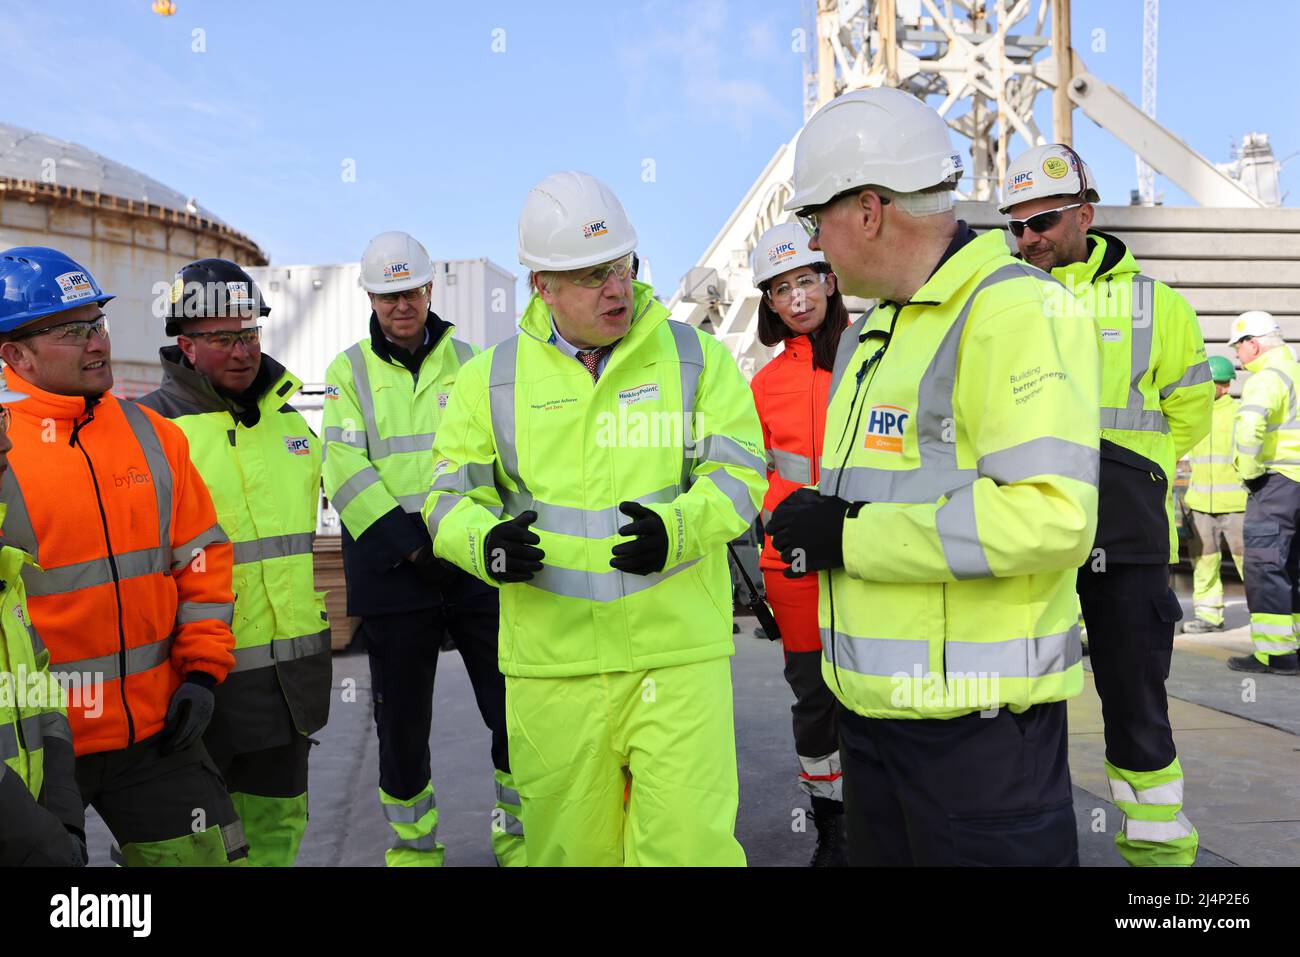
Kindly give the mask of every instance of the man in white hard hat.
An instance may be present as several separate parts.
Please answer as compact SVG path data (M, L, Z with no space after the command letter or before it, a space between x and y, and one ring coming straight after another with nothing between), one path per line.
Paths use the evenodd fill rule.
M585 173L563 172L546 177L529 192L519 222L519 256L534 291L516 334L465 365L439 431L434 484L424 511L437 554L501 590L500 667L507 677L510 753L533 865L741 865L745 856L734 835L738 793L729 656L734 653L727 545L755 519L765 484L761 427L746 383L725 346L693 327L668 320L668 310L630 273L637 237L620 202L605 184Z
M1244 529L1246 595L1250 616L1254 654L1229 658L1228 667L1238 671L1284 675L1299 674L1297 630L1300 626L1300 451L1300 424L1296 400L1300 369L1273 316L1264 311L1249 311L1238 316L1231 325L1229 341L1244 368L1254 373L1244 386L1233 432L1233 465L1248 491Z
M825 105L806 123L797 142L790 209L798 213L849 295L876 298L880 304L845 332L836 356L818 488L797 490L777 507L768 528L789 574L820 573L824 681L839 700L840 754L850 863L861 865L1072 865L1078 860L1068 761L1065 699L1080 692L1083 681L1073 573L1086 556L1095 531L1099 377L1095 334L1063 308L1059 283L1010 256L999 233L978 236L952 213L953 190L963 168L941 116L910 94L888 88L850 92Z
M378 234L368 245L361 260L361 282L372 304L368 335L335 358L328 370L324 418L325 436L324 489L341 517L349 615L361 616L370 663L375 717L380 746L380 802L396 839L385 855L389 866L440 866L445 849L437 840L438 811L431 776L429 744L438 653L448 633L463 658L481 715L491 732L497 798L491 821L491 846L500 865L525 864L522 832L508 758L503 679L497 668L497 592L433 556L432 543L419 514L428 490L433 463L432 446L460 368L477 350L453 336L454 326L429 309L434 267L422 245L403 231Z
M1077 573L1078 596L1088 631L1092 668L1103 711L1106 747L1105 768L1113 799L1126 818L1116 837L1117 850L1132 865L1192 865L1198 847L1197 833L1182 812L1183 775L1174 744L1165 688L1181 606L1170 586L1170 563L1178 560L1171 483L1177 461L1210 432L1214 390L1198 319L1186 301L1169 287L1140 273L1137 261L1119 238L1092 227L1097 192L1089 169L1070 146L1054 144L1030 148L1010 164L1000 205L1024 260L1051 273L1088 306L1099 328L1102 370L1100 508L1093 552Z

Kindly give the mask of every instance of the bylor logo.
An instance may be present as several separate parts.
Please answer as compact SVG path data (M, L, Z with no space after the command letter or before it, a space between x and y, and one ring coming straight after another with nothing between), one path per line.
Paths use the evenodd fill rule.
M584 238L588 239L608 234L608 228L605 220L591 222L583 226L583 234Z
M903 450L903 437L907 422L910 418L910 410L892 405L876 405L870 410L863 448L900 454Z
M133 466L128 468L127 472L122 475L114 474L114 483L116 488L128 488L134 486L149 484L151 483L151 478L148 472L138 470Z

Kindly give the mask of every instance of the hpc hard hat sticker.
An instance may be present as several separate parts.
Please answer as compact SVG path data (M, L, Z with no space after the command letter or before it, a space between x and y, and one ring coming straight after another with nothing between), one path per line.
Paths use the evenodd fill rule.
M1052 156L1047 158L1042 165L1043 172L1052 179L1060 179L1064 177L1068 174L1070 168L1066 161L1059 157Z
M94 296L94 289L88 275L82 271L63 273L55 278L59 288L62 302L67 303Z
M585 239L588 239L608 234L608 227L605 219L588 223L583 226L583 235Z
M910 418L910 410L892 405L877 405L870 409L864 443L864 448L879 451L894 453L903 453L903 438L907 422Z
M794 243L790 242L785 242L773 246L767 250L767 255L770 265L776 265L792 256L796 255L797 249Z
M1007 186L1009 195L1014 195L1024 190L1033 188L1034 184L1033 171L1023 171L1015 174L1008 179Z
M410 278L410 266L409 262L396 262L387 264L383 268L383 277L384 281L396 281Z

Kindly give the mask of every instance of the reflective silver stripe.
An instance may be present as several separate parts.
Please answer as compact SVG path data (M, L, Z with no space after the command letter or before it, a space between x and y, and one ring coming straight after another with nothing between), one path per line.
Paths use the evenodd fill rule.
M1230 464L1233 457L1226 455L1203 455L1201 456L1192 456L1188 458L1189 464Z
M1192 824L1180 810L1173 822L1147 821L1125 816L1124 831L1127 838L1132 841L1142 841L1154 843L1166 843L1190 837L1193 832Z
M418 433L420 434L401 435L379 440L377 448L371 448L370 453L371 461L376 461L393 454L425 452L430 452L436 438L436 433Z
M1285 417L1288 421L1296 419L1298 410L1297 405L1297 397L1294 383L1290 377L1280 369L1273 367L1267 367L1260 372L1264 373L1271 373L1279 377L1283 381L1287 388L1288 394L1288 402L1287 413Z
M29 617L28 629L31 640L34 657L39 658L47 649L45 644L34 624L30 623L30 615Z
M847 327L839 340L830 388L828 395L833 398L841 380L851 362L869 318L874 311L874 305L858 320Z
M763 459L747 450L736 441L726 436L714 434L707 436L699 442L694 451L698 463L713 463L738 466L751 469L760 474L765 474L765 464ZM788 453L775 453L779 455Z
M336 442L350 446L364 452L367 450L367 438L365 433L355 429L350 429L339 426L327 426L324 431L324 440L326 444Z
M264 537L253 540L234 543L234 561L236 565L307 554L312 554L315 532L306 532Z
M972 486L965 486L954 492L948 501L937 510L935 520L937 533L949 568L958 580L993 577L980 540L975 513L974 491Z
M802 485L812 484L812 474L810 457L777 449L768 449L768 454L773 461L777 473L785 480Z
M1290 624L1272 624L1268 623L1252 622L1250 626L1251 632L1266 635L1275 635L1285 637L1291 637L1294 632L1294 627Z
M1208 361L1203 361L1188 368L1179 380L1161 389L1159 394L1161 399L1167 398L1177 389L1212 381Z
M697 454L694 449L695 439L693 434L695 406L699 383L704 367L703 349L699 337L700 333L693 326L669 319L666 324L673 337L677 352L681 385L681 399L683 451L684 457L680 484L683 489L689 489L692 483L693 460Z
M30 715L20 720L22 738L28 753L39 750L43 747L42 734L41 715ZM0 726L0 762L17 758L20 752L17 726L12 722Z
M823 468L819 484L822 494L835 495L850 501L883 502L911 504L931 503L976 480L979 473L974 469L927 469L891 470L860 467L850 467L843 469Z
M646 576L626 574L614 569L607 572L589 572L549 565L524 584L557 595L598 602L617 601L631 594L648 589L696 564L700 559L696 558L665 571Z
M1276 432L1280 431L1295 432L1300 431L1300 421L1296 420L1292 420L1276 424L1266 424L1266 433Z
M453 338L451 341L455 353L459 361L462 366L474 357L474 351L472 346L468 343Z
M395 500L404 511L410 514L420 514L428 497L428 492L420 492L407 495L396 496Z
M1121 779L1107 777L1113 802L1125 801L1129 803L1149 805L1182 805L1184 792L1184 779L1180 778L1157 786L1135 790L1131 784Z
M1193 493L1214 494L1227 494L1246 491L1242 485L1238 484L1215 484L1211 485L1191 484L1186 491Z
M24 569L24 581L29 597L41 597L65 593L110 583L114 580L113 567L108 557L38 571L29 567ZM122 581L132 578L164 573L169 570L170 549L148 548L114 555L118 579Z
M57 712L44 712L39 715L40 733L42 739L60 739L72 744L72 734L69 721L64 714Z
M392 845L393 849L405 848L420 851L432 851L437 849L437 830L436 825L431 832L416 839L396 838Z
M230 625L233 619L234 603L219 603L184 601L178 603L176 621L178 626L206 620L218 620Z
M230 673L268 667L277 663L292 661L329 651L329 631L323 631L318 633L291 638L275 639L271 642L256 646L234 649L235 664Z
M1158 410L1133 410L1102 407L1100 411L1100 425L1102 429L1119 429L1133 431L1144 431L1168 433L1169 427L1163 413Z
M132 402L124 401L119 404L136 439L143 451L152 481L158 516L158 541L160 549L170 547L171 512L173 501L173 477L170 463L163 450L156 430L143 410Z
M1262 406L1253 404L1242 404L1238 410L1238 415L1245 413L1256 414L1267 419L1269 413L1268 409Z
M523 826L520 820L507 810L501 807L501 812L502 822L500 830L509 835L520 837L524 836Z
M414 824L419 822L423 817L436 808L436 803L433 793L431 792L410 805L381 802L385 819L389 822L395 824Z
M498 803L510 806L519 806L521 803L520 797L517 791L506 787L499 782L496 782L496 800Z
M1035 678L1064 671L1081 661L1081 645L1077 624L1067 631L1034 638L1019 638L993 642L945 642L945 666L949 674L982 673L1008 679ZM929 644L924 639L893 639L858 637L821 628L824 657L831 662L833 644L837 665L859 674L882 677L911 676L919 672L924 676L929 670Z
M176 571L188 564L197 556L196 554L211 545L228 543L229 539L219 524L214 524L186 543L173 547L171 555L172 570Z
M372 450L377 447L380 437L378 433L374 399L369 379L369 375L362 343L355 343L343 352L348 358L352 373L366 434L367 448ZM341 507L336 504L336 510L342 511Z
M1042 437L983 456L977 463L979 475L992 479L999 484L1009 484L1040 475L1048 475L1066 477L1094 486L1098 484L1099 456L1097 449L1054 437Z
M12 468L6 472L0 485L0 502L6 503L7 509L4 518L2 535L4 543L17 547L27 552L35 561L39 562L38 545L18 477ZM28 583L32 580L35 569L24 565L23 576L24 582Z
M1270 468L1276 466L1283 465L1287 466L1292 465L1300 465L1300 460L1296 459L1276 459L1272 460L1268 460L1263 463L1265 466Z
M381 484L381 478L372 466L366 466L342 484L330 499L336 511L341 513L365 490L376 484Z
M698 477L698 479L710 481L726 495L736 513L747 525L752 523L758 514L758 508L753 504L748 487L744 482L721 469L718 469Z
M515 398L516 364L520 337L516 336L494 346L489 374L489 400L492 429L502 470L510 479L518 484L520 493L526 492L519 474L515 421Z
M464 496L453 494L443 494L436 500L435 505L428 518L427 523L431 539L436 539L440 523L460 501L464 500Z
M50 665L50 674L66 686L98 683L117 679L121 677L119 652L114 652L103 656ZM126 675L141 673L170 662L172 639L169 635L161 640L145 645L128 649L126 653Z
M447 472L440 475L433 481L430 491L466 493L474 488L495 488L495 472L492 463L482 463L468 462L452 472Z
M604 509L586 509L543 502L528 496L507 492L502 496L505 510L510 515L518 515L531 509L537 513L539 519L530 527L548 532L598 540L618 535L618 528L631 522L631 518L618 510L617 505ZM680 489L676 484L636 497L635 501L645 505L669 503L680 494Z
M1236 447L1239 452L1246 455L1258 455L1262 450L1262 443L1259 444L1249 445L1237 443Z

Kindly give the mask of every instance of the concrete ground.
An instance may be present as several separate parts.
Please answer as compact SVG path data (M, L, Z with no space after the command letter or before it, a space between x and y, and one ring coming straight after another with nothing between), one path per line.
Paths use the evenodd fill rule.
M1226 632L1208 636L1178 636L1168 687L1177 742L1187 781L1185 811L1201 834L1200 866L1300 865L1300 678L1253 677L1226 670L1225 658L1249 651L1248 618L1238 587L1229 591ZM783 678L780 648L751 636L755 620L741 617L733 666L741 804L736 831L752 866L801 866L809 862L815 835L799 830L806 801L797 788L789 722L790 691ZM311 820L298 861L303 866L382 866L390 833L379 808L377 744L371 718L368 665L364 652L347 652L334 658L335 693L329 725L318 734L311 765ZM431 748L442 840L448 866L492 866L489 836L493 791L488 732L481 722L461 658L451 651L440 661ZM1099 703L1089 677L1084 693L1069 704L1071 762L1082 863L1086 866L1123 866L1112 841L1122 816L1110 803L1102 765L1104 749ZM92 863L107 865L110 836L92 811L89 832Z

